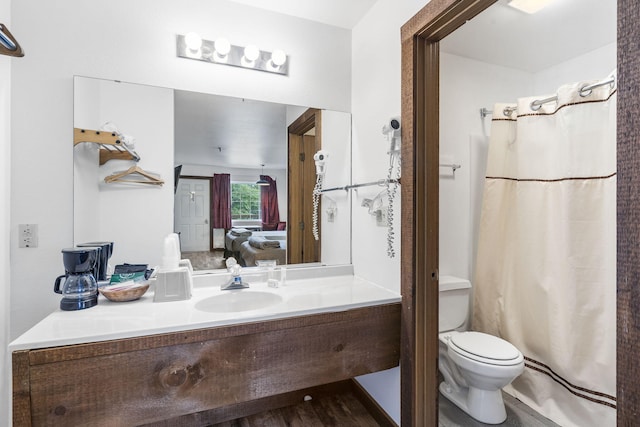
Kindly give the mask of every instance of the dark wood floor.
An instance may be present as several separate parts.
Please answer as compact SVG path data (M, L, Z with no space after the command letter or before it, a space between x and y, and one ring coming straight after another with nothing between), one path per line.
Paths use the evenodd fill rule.
M212 425L208 427L324 427L328 426L345 427L386 427L397 426L391 420L382 420L379 424L351 391L347 391L331 394L322 394L312 400L279 409L266 411L255 415L235 420ZM505 393L503 396L507 412L507 419L502 426L517 427L560 427L516 399ZM440 395L439 402L439 427L484 427L489 425L476 421L469 416L444 397Z
M337 394L322 396L291 406L279 409L271 410L247 417L210 426L211 427L334 427L376 427L380 426L353 393L347 392Z

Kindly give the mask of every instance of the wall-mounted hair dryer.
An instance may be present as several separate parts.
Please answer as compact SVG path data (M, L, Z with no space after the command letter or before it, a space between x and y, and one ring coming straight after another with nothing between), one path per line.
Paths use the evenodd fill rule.
M383 127L382 132L385 134L392 134L392 136L400 136L400 132L401 126L400 117L393 117L388 120L388 122Z
M396 154L400 152L401 132L401 124L400 117L399 116L395 117L391 117L383 127L382 132L387 138L390 144L389 154Z
M390 158L389 168L386 183L388 199L387 214L386 218L388 231L387 236L387 251L389 258L395 257L393 224L394 204L394 200L397 192L400 175L401 133L401 121L399 116L389 118L381 130L386 137L390 144L388 153Z
M314 158L316 169L316 174L319 175L324 175L325 173L326 160L328 159L329 155L327 151L323 150L319 150L319 151L315 153L313 158Z

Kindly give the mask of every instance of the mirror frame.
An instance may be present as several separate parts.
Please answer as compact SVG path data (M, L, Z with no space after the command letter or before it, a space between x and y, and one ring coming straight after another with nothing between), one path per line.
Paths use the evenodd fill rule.
M403 159L402 220L403 236L401 266L402 317L401 392L401 421L403 425L420 426L438 425L438 238L438 209L439 201L438 170L439 148L439 41L492 4L497 0L432 0L404 25L401 32L402 54L402 155ZM640 408L640 364L636 361L635 352L640 346L640 222L637 214L640 210L640 199L633 196L640 193L640 71L638 64L640 49L636 42L640 37L640 5L634 0L617 0L617 57L618 95L617 116L624 119L617 123L617 378L617 424L627 426L634 425Z

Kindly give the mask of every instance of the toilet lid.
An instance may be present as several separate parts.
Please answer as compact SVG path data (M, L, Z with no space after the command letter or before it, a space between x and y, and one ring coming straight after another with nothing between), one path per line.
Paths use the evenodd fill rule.
M477 332L463 332L451 336L450 341L453 344L452 349L457 352L464 351L460 354L473 358L474 355L481 359L489 359L497 361L511 361L522 356L517 348L508 342L500 338L488 334Z

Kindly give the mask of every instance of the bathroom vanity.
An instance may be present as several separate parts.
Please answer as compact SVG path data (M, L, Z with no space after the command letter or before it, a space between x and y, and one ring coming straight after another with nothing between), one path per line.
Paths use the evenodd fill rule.
M192 299L187 301L154 303L149 292L138 301L127 303L112 303L101 297L97 307L75 312L55 312L9 345L13 355L13 407L14 425L206 425L264 410L268 398L397 366L400 355L401 296L350 274L288 281L286 286L274 290L252 279L252 288L231 294L212 284L216 279L196 280ZM269 306L260 308L261 294L271 294ZM233 303L236 294L240 305ZM244 311L243 304L252 308Z

